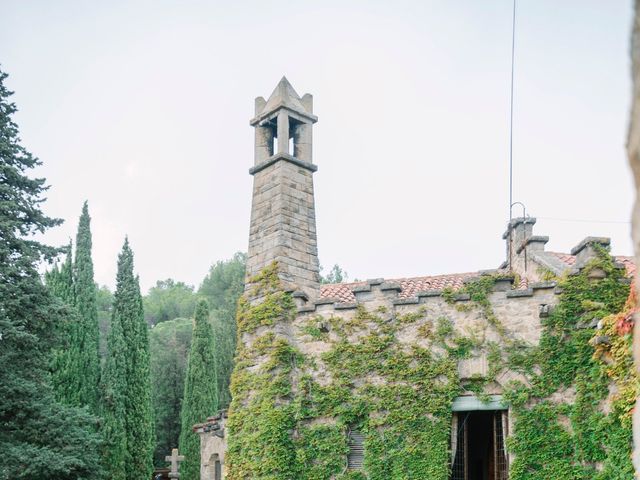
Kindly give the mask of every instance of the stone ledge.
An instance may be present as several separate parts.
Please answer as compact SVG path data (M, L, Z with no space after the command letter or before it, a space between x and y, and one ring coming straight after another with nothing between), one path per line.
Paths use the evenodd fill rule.
M298 307L297 309L297 313L306 313L315 312L316 308L316 306L314 305L311 305L309 306Z
M549 242L549 237L547 236L535 236L535 235L530 237L522 244L516 249L516 254L520 254L526 247L527 246L532 243L541 243L544 245Z
M434 289L435 290L428 290L417 292L416 295L418 297L437 297L442 295L442 290L438 290Z
M557 282L553 281L544 281L542 282L535 282L530 284L530 288L535 290L538 289L549 289L554 288L557 286Z
M380 289L382 291L394 291L401 292L402 288L401 288L400 284L399 284L395 282L385 282L381 284Z
M353 287L352 286L351 291L354 293L369 292L372 290L371 289L370 285L357 285Z
M307 162L301 160L288 154L284 153L279 153L272 156L265 161L249 169L249 173L253 175L276 163L277 161L282 160L286 161L295 165L306 169L312 172L316 172L318 168L317 165Z
M509 298L514 298L529 297L533 296L534 293L533 288L528 288L524 290L511 290L506 292L506 297Z
M587 237L584 239L574 247L571 250L571 255L578 255L583 249L592 244L598 244L604 247L610 247L611 239L607 237Z
M339 299L335 297L325 297L327 298L322 298L315 301L314 303L316 306L321 305L331 304L338 303Z
M355 302L350 302L348 303L336 303L334 306L335 310L344 310L353 309L357 308L358 304Z
M301 291L294 291L292 294L293 298L299 298L306 302L309 298L307 294L305 292Z
M411 298L397 299L393 301L393 305L408 305L419 304L420 302L418 297L409 297Z

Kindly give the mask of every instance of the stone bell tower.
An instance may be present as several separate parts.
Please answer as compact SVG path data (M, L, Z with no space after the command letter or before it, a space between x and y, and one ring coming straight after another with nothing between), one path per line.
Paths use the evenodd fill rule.
M280 266L279 276L285 285L293 290L303 290L312 296L319 286L319 267L317 247L313 179L313 173L318 169L312 162L312 128L317 119L313 114L312 97L309 93L300 98L284 76L266 102L261 96L255 99L255 117L249 122L255 129L255 165L249 170L254 180L247 266L247 279L275 260Z

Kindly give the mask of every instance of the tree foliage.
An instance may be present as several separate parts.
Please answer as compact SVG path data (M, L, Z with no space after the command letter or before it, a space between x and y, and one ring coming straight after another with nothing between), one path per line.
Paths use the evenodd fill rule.
M211 310L211 318L216 344L215 361L217 376L217 385L220 408L224 408L228 406L231 400L231 396L229 392L229 384L232 371L236 345L236 314L237 302L244 289L244 282L246 259L246 253L236 253L231 259L224 261L219 261L212 265L208 274L203 281L197 293L208 300Z
M103 361L107 355L107 340L110 327L113 301L113 294L108 287L103 285L104 286L96 286L96 295L97 303L100 344L100 357Z
M45 281L48 288L59 301L60 318L56 325L59 340L52 350L50 364L52 384L56 398L62 404L79 406L77 402L77 393L80 387L81 378L77 375L78 370L77 363L79 356L77 337L77 327L79 320L79 316L74 306L73 269L71 252L72 246L70 242L65 260L60 267L56 264L53 269L45 273Z
M99 345L99 333L97 303L96 286L94 280L94 272L91 254L92 248L92 240L90 228L90 219L87 202L85 201L79 221L76 239L76 253L73 268L73 282L75 306L79 315L79 321L77 331L78 352L80 356L77 363L77 374L80 379L77 395L77 406L87 405L93 413L98 411L98 395L100 372Z
M171 279L161 281L157 281L156 285L150 289L148 293L144 298L144 305L145 319L149 325L155 325L159 323L177 318L191 318L195 309L196 297L194 293L194 287L179 281L177 282Z
M134 276L133 265L133 253L126 239L118 259L118 268L109 343L109 353L106 364L105 381L105 431L109 433L110 448L119 448L123 443L126 447L119 457L112 459L114 470L110 471L114 478L140 479L149 478L152 471L152 461L154 434L152 413L148 333L144 317L138 278ZM124 478L120 467L124 462Z
M107 342L108 352L102 374L102 412L103 420L102 431L105 443L102 452L102 458L105 469L108 473L108 478L115 480L126 480L127 439L125 417L125 399L127 388L127 348L123 331L121 317L114 315Z
M60 347L58 324L66 319L60 303L41 282L36 266L42 258L52 259L59 250L34 240L32 236L60 224L60 220L48 217L41 209L43 195L47 188L44 178L30 178L29 171L41 163L20 144L17 125L10 119L17 109L8 99L12 93L3 85L7 75L0 72L0 322L0 479L44 480L49 479L98 479L101 475L98 453L99 436L94 431L95 419L83 410L62 405L55 400L49 372L52 350Z
M154 458L155 465L162 466L166 465L165 458L178 444L181 426L180 418L183 399L187 360L191 342L193 319L176 319L160 323L152 328L150 333L151 377L153 406L155 415L156 443Z
M203 421L218 409L218 402L215 365L215 346L212 328L209 322L209 309L206 301L201 299L196 308L192 341L190 349L181 415L180 451L186 457L181 467L181 478L188 480L196 480L200 478L200 452L199 439L192 429L193 425Z
M342 269L338 264L334 264L334 265L329 271L327 275L320 275L320 280L322 284L332 284L345 282L348 280L348 276L347 272ZM321 269L322 272L322 266Z

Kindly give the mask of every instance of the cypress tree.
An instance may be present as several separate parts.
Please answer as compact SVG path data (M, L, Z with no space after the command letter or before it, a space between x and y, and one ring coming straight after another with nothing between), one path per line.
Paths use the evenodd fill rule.
M216 345L216 353L217 392L220 408L225 408L230 404L231 398L229 390L230 377L233 369L236 344L236 308L238 300L244 290L244 282L246 258L246 254L236 253L231 259L214 264L200 286L198 293L208 300L211 311L211 317Z
M133 274L133 253L129 247L129 243L126 239L118 259L117 283L114 299L112 322L112 334L109 356L113 365L108 368L108 384L113 386L112 396L114 404L113 413L117 414L120 408L122 412L125 446L124 462L126 479L145 479L151 477L154 436L152 413L148 332L144 317L138 277ZM110 420L108 428L113 428L115 438L118 432L118 426ZM118 353L123 349L123 354Z
M125 398L127 387L126 377L127 361L127 350L122 325L122 317L116 313L114 308L108 339L108 352L102 377L103 392L102 399L102 415L103 419L102 432L104 439L102 458L103 464L109 478L113 480L126 480L127 437L125 427Z
M81 409L65 406L57 402L54 395L49 372L52 350L59 347L57 324L64 320L61 314L61 303L41 281L37 268L42 258L53 259L60 251L39 242L32 236L62 223L57 219L49 217L40 209L47 186L44 179L31 177L27 174L41 163L20 144L17 125L11 119L17 108L8 100L12 93L3 85L7 75L0 71L0 199L0 323L0 478L18 480L57 480L98 479L101 475L98 448L99 437L95 432L95 419Z
M73 280L75 304L80 320L78 326L77 337L79 352L77 375L81 380L77 396L79 406L87 405L93 413L98 411L98 394L100 371L99 346L99 331L96 292L93 264L91 255L92 243L88 205L85 200L79 221L76 240L76 253L73 268Z
M71 251L72 253L72 243L70 242L66 250L66 255L65 260L60 267L56 264L52 270L45 273L45 278L46 284L54 295L67 305L74 305L73 269Z
M72 246L70 242L67 252L66 258L59 269L57 264L52 270L45 273L45 281L48 288L59 301L60 320L56 324L57 335L60 341L52 351L51 360L51 373L52 383L57 400L64 404L72 406L81 406L78 401L78 392L81 388L82 378L78 374L79 370L78 363L80 352L78 347L77 332L80 319L74 306L73 270L71 256Z
M216 383L215 356L215 346L212 328L209 319L208 303L201 299L196 308L194 326L188 362L181 416L181 430L179 448L185 459L181 466L181 479L186 480L198 480L200 476L200 453L199 438L192 430L193 425L204 420L216 412L218 408L218 401Z

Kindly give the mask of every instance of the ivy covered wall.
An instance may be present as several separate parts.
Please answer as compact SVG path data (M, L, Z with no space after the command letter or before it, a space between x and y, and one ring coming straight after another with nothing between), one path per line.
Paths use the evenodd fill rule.
M511 405L512 435L508 442L512 462L510 478L515 480L554 479L628 479L630 474L630 413L638 384L629 367L629 336L617 327L630 287L605 251L578 274L557 280L559 285L544 283L522 295L504 292L505 279L495 275L481 277L460 289L414 301L398 301L394 294L375 288L357 304L339 310L329 304L298 313L295 296L282 290L275 263L251 280L252 288L241 300L238 313L239 346L231 385L233 398L229 413L229 450L227 454L227 479L319 480L324 479L449 479L451 406L455 396L503 394ZM364 470L346 470L347 432L352 427L365 434ZM539 318L543 305L552 305L551 314ZM602 330L592 328L598 320Z

